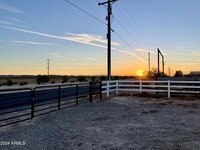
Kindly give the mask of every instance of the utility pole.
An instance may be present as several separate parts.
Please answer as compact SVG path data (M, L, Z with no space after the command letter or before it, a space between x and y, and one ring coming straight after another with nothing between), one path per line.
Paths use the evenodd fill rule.
M49 64L49 59L47 59L47 74L49 77L49 70L50 66L49 68L50 62Z
M148 66L149 76L150 78L150 52L148 52Z
M169 67L168 66L168 70L169 78L171 75L171 71Z
M159 58L161 54L162 58L162 68L163 74L162 74L164 77L164 65L165 65L164 61L164 57L159 49L160 48L157 48L158 52L158 76L160 76L160 59Z
M162 61L162 65L163 69L162 67L163 73L163 78L164 76L164 71L165 73L164 67L165 63L164 62L164 56L161 58L163 58Z
M108 21L107 26L107 50L108 48L107 57L107 80L111 80L111 24L110 20L112 13L112 4L118 0L109 0L107 2L103 2L98 4L99 6L102 5L103 5L107 7L107 15L106 20Z
M158 52L158 78L160 75L160 61L159 56L160 50L158 49L157 48Z

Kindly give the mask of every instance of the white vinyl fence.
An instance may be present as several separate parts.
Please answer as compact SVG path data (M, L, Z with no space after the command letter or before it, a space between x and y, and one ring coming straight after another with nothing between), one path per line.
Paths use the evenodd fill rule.
M120 92L137 92L141 93L144 92L155 93L159 92L163 93L167 93L167 94L170 99L171 94L174 93L196 94L200 94L200 81L169 81L171 80L165 81L151 81L133 80L113 80L111 81L103 81L102 84L102 92L107 94L107 97L109 97L110 93L116 92L114 93L118 94Z

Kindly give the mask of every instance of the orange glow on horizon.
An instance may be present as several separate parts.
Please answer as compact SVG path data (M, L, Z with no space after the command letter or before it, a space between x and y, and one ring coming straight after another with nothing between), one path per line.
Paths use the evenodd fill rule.
M136 74L138 74L136 75L140 77L144 75L143 72L145 71L141 70L138 70Z

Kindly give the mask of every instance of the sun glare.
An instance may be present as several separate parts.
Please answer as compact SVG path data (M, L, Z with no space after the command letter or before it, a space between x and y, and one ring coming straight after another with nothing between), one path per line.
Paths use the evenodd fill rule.
M139 77L143 76L143 70L138 70L137 72L137 76L141 76Z

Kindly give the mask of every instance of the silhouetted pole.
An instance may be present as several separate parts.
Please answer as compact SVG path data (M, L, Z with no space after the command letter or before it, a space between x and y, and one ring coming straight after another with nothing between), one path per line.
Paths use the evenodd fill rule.
M159 58L159 54L160 50L158 49L157 48L158 52L158 78L160 75L160 69L159 71L160 66L159 62L160 62Z
M107 56L107 62L108 60L107 65L107 80L111 80L111 24L110 20L112 13L112 9L111 5L116 1L118 0L108 0L107 2L103 2L98 4L99 5L104 5L104 7L106 3L107 5L107 16L106 18L108 22L107 27L107 31L108 29L107 34L107 41L108 39L107 48L108 49Z
M162 65L163 77L164 75L164 64L165 66L164 61L164 57L158 47L157 51L158 49L158 76L160 76L160 61L159 57L161 54L162 58Z
M50 69L49 64L49 59L47 59L47 74L49 77L49 67Z
M150 78L150 52L148 52L148 64L149 76Z
M164 75L164 65L165 65L164 61L164 57L162 57L162 66L163 70L162 68L163 72L163 77Z

